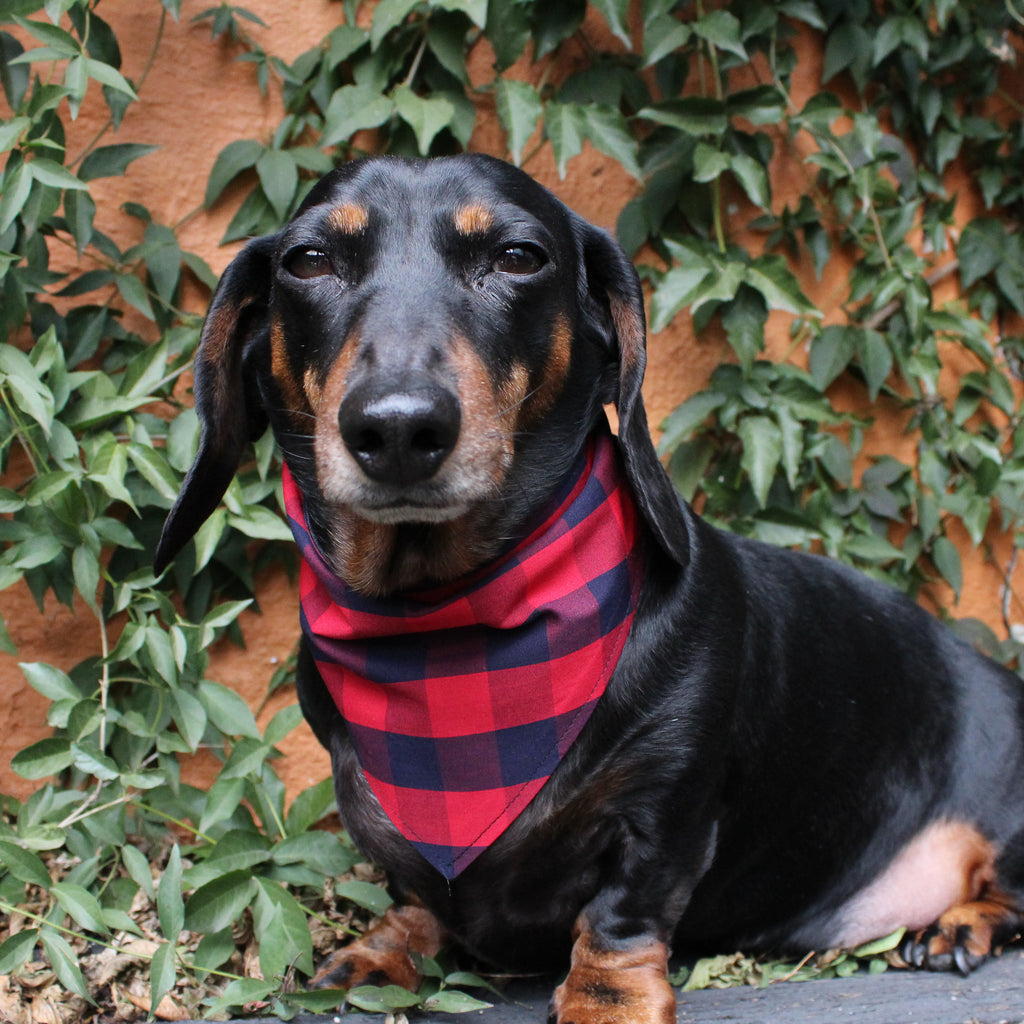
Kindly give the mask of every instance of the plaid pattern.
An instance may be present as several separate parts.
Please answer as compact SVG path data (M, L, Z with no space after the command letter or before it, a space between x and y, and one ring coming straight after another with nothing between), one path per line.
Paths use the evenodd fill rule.
M367 780L394 825L447 878L453 878L501 834L536 795L582 729L615 668L631 624L639 585L635 509L610 434L597 433L530 533L483 570L454 586L379 600L358 595L331 571L307 531L300 493L286 466L284 480L285 507L301 553L301 622L321 674L343 716Z

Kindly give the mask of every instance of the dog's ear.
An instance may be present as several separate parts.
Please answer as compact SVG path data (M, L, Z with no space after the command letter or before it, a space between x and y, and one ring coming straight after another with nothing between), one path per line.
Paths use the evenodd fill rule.
M196 354L194 372L195 407L202 427L198 452L175 503L167 517L154 559L155 571L161 572L216 508L232 480L248 442L259 437L267 425L267 417L259 402L251 372L246 372L256 346L265 338L276 236L267 236L250 241L224 272L212 299Z
M641 390L646 364L646 322L641 285L634 266L617 242L604 231L586 223L583 229L584 260L589 294L606 309L614 356L617 361L617 394L615 401L619 421L618 438L628 476L638 508L664 551L680 565L686 565L690 557L686 516L679 497L658 457L650 436Z

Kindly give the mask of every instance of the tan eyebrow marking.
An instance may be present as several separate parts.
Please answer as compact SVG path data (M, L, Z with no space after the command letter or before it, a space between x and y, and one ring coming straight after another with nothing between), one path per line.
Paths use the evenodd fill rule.
M494 218L492 211L485 206L478 204L470 204L455 211L454 218L455 227L460 234L467 235L480 234L486 232L493 226Z
M345 203L332 210L329 216L329 221L331 225L340 231L347 234L355 234L364 230L368 226L369 218L368 211L363 207L353 203Z

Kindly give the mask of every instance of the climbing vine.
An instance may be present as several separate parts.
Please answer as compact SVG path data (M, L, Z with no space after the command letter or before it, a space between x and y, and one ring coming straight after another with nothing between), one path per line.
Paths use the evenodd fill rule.
M662 423L660 446L677 487L711 519L747 535L828 552L916 594L937 579L960 592L962 538L984 547L991 526L1020 540L1024 505L1024 438L1020 385L1024 354L1024 135L1018 70L1024 14L1012 0L893 2L798 0L725 4L668 0L381 0L373 6L342 0L335 29L290 62L263 46L258 15L226 2L188 16L254 68L254 90L279 92L285 115L266 137L235 140L216 157L203 202L208 208L243 190L224 242L276 229L321 175L339 162L371 152L434 156L467 148L482 117L499 119L507 158L529 169L543 152L566 177L586 145L621 165L636 185L617 226L649 289L652 341L680 316L723 344L721 365ZM340 997L301 994L317 949L387 905L373 869L343 842L314 827L333 806L329 781L301 793L289 807L274 767L275 747L300 720L294 707L279 713L262 733L239 697L206 677L210 641L233 634L261 567L291 557L277 507L272 438L262 438L223 504L162 581L149 568L157 533L195 450L198 426L179 381L197 344L201 315L184 300L186 287L212 288L213 273L156 211L130 203L137 238L125 250L97 227L91 183L120 175L152 149L118 131L147 82L124 75L119 43L100 0L9 0L0 7L0 155L0 589L22 584L40 605L49 595L95 616L98 653L66 673L44 663L22 666L29 683L49 701L53 735L19 753L12 767L40 786L28 801L3 800L0 838L0 1015L20 1021L49 970L71 1019L85 1019L92 1003L201 1014L336 1006ZM375 1008L480 1006L462 990L481 980L429 963L421 992L351 992L349 1004ZM971 635L1004 661L1016 661L1022 634L1010 611L1015 553L1005 566L1007 608L999 635L976 624ZM877 410L904 423L914 456L904 461L871 445ZM94 139L70 146L68 127L89 94L101 94L109 117ZM180 757L213 750L223 767L208 794L181 782ZM180 0L147 0L154 28L146 70L158 59L168 20L185 17ZM848 269L827 308L813 302L799 282L836 273ZM777 199L779 168L798 166L807 186L794 201ZM821 54L820 80L809 83L798 53ZM0 648L16 651L0 620ZM969 181L973 207L952 182Z

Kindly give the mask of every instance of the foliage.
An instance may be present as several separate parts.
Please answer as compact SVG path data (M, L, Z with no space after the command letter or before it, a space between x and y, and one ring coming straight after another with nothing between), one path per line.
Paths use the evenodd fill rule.
M870 974L882 973L891 965L907 967L897 950L906 930L901 928L889 935L849 950L829 950L816 956L809 953L798 963L757 959L737 953L702 958L670 975L670 982L686 991L710 988L724 988L740 986L763 987L785 981L803 981L845 978L864 971Z
M1018 382L1024 354L1024 158L1019 102L1000 87L1019 45L1020 24L1003 0L969 4L806 0L720 5L628 0L379 0L369 17L345 0L335 30L290 63L262 47L254 13L222 2L195 16L251 64L258 89L281 91L286 114L268 139L237 139L216 158L205 196L210 207L238 180L248 187L225 240L272 230L290 215L321 172L364 151L438 155L466 147L482 110L496 110L511 159L526 166L546 146L564 175L587 144L622 165L638 186L619 223L620 240L645 263L654 332L685 315L703 332L721 331L732 356L666 420L661 444L677 486L711 518L754 537L826 550L914 592L937 577L960 589L959 531L980 545L991 522L1019 536L1024 507L1024 439ZM210 269L151 210L129 204L138 240L124 251L97 227L91 182L120 175L151 148L131 140L108 141L146 84L123 75L118 41L97 0L11 0L0 9L0 79L9 113L0 124L0 472L0 588L23 580L36 600L76 601L96 617L99 654L65 673L45 664L23 666L28 681L49 701L54 736L21 752L13 767L42 786L24 805L7 800L0 826L0 909L10 916L0 974L26 978L42 961L81 1004L119 986L144 1007L195 993L209 1013L310 1005L294 978L308 974L319 938L358 926L381 897L350 847L313 826L332 808L329 785L314 786L286 808L274 748L299 721L294 708L280 713L262 734L238 697L206 678L209 642L236 629L260 567L289 555L277 506L272 439L263 438L224 502L163 581L148 566L160 524L196 448L197 423L177 385L198 340L199 318L183 306L183 286L212 285ZM869 448L874 407L899 412L917 447L910 464ZM427 963L427 988L417 995L391 993L392 1005L459 1005L467 979ZM791 268L826 274L842 259L853 265L830 308L816 309ZM68 121L101 95L110 117L103 131L82 150L68 149ZM209 794L181 783L178 760L203 749L224 762ZM823 87L801 87L793 41L801 33L821 42ZM772 196L781 159L804 169L809 187L785 207ZM969 172L984 208L965 215L950 169ZM180 0L160 0L151 57L156 59L167 18L180 17ZM958 274L958 300L939 303L938 284ZM1017 656L1016 643L981 637L1004 660ZM494 75L481 83L478 68L488 46ZM108 949L117 966L78 958ZM14 648L0 621L0 647Z

